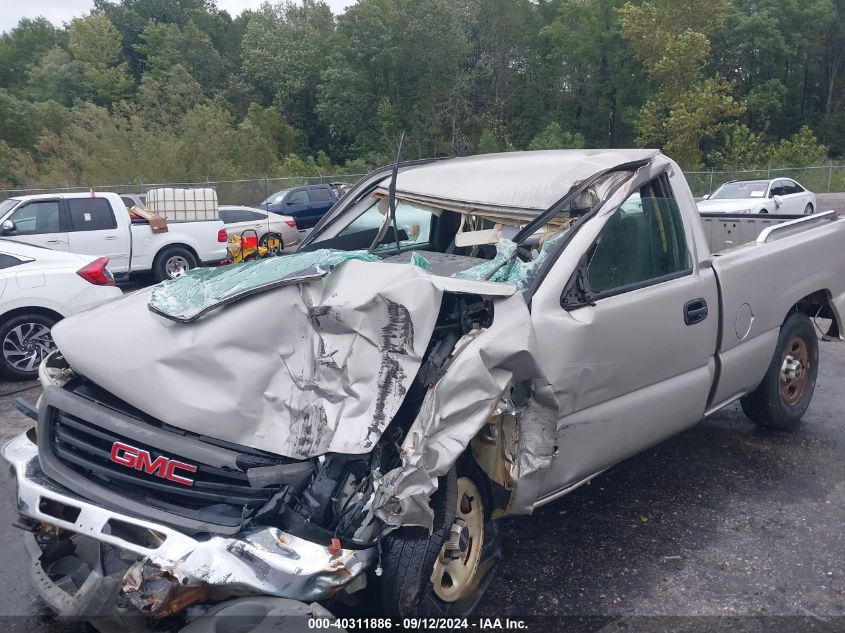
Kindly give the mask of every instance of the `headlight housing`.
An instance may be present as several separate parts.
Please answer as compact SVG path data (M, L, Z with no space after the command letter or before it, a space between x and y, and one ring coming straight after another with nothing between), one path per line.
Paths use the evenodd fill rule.
M58 350L49 354L42 362L39 366L38 373L38 378L42 388L51 385L61 387L71 379L76 374Z

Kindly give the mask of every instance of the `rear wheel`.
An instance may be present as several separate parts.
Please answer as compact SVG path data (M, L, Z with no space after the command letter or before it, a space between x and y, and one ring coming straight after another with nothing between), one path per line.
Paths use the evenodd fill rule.
M814 210L813 204L809 203L805 207L804 211L804 215L808 215L813 214Z
M760 426L777 429L788 429L797 425L806 411L813 396L818 370L818 341L814 327L809 317L802 313L794 313L782 325L775 354L763 380L756 390L740 400L742 407L747 416Z
M37 377L38 367L43 359L50 353L55 350L55 345L51 336L50 331L56 320L50 317L39 314L22 314L6 321L0 328L0 345L2 345L2 355L0 355L0 373L7 377L15 379L33 379Z
M475 463L468 459L439 480L439 488L431 500L435 515L433 532L418 528L400 528L384 539L385 571L382 581L382 596L386 614L393 616L466 616L473 610L492 579L500 557L498 528L490 518L491 500L486 478Z
M178 246L173 246L169 247L165 247L156 257L153 264L153 274L156 281L159 282L167 279L171 279L183 275L189 270L197 267L197 260L191 251L184 247Z

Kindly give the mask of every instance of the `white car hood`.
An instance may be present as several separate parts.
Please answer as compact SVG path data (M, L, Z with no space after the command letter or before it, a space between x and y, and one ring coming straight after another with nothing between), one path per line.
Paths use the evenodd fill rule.
M764 206L767 201L766 199L725 199L723 200L703 200L697 203L698 208L700 212L713 213L735 213L741 211L749 210L753 212Z

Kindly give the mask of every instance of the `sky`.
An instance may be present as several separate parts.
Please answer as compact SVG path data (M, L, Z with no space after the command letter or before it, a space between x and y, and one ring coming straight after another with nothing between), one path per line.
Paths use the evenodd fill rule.
M93 7L93 0L28 0L24 2L9 0L0 0L0 32L10 31L22 17L32 18L43 16L59 27L73 18L88 13ZM217 0L216 5L221 9L229 12L234 17L246 9L257 9L265 0ZM354 0L325 0L335 14L342 12L346 7L354 3Z

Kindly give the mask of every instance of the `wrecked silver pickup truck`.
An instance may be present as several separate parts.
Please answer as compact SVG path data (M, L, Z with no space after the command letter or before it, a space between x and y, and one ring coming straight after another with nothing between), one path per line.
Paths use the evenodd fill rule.
M503 154L403 164L395 178L387 168L366 176L328 213L294 256L194 272L67 319L53 329L58 349L41 367L37 428L7 444L2 453L14 471L18 508L38 592L61 614L92 619L103 631L120 618L140 614L155 619L241 612L313 613L376 591L387 615L458 615L470 612L489 583L500 555L495 518L529 512L737 399L754 423L782 429L796 425L810 404L818 368L818 338L842 339L845 311L845 221L832 211L803 217L700 216L678 165L652 150L576 150ZM203 630L194 619L184 631Z

